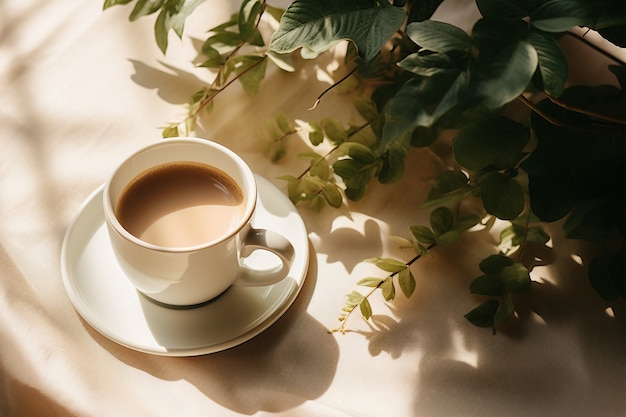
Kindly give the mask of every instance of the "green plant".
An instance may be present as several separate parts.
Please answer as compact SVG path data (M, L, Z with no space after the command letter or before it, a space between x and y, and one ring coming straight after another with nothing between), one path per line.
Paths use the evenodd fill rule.
M530 266L522 264L521 255L528 245L543 245L550 241L541 224L563 219L566 236L595 243L602 253L589 266L589 280L598 293L607 300L624 299L626 270L624 240L626 236L624 196L626 173L624 158L626 150L626 64L615 57L610 67L619 86L567 86L568 65L559 43L561 36L573 36L583 44L585 40L569 31L575 27L588 27L619 46L626 46L626 11L622 0L475 0L482 16L468 33L448 23L430 20L442 0L407 1L343 0L296 0L284 11L270 6L265 0L243 0L239 11L226 23L210 30L201 51L207 58L201 65L216 72L215 81L192 95L186 120L168 125L163 136L175 136L195 129L195 120L203 109L210 110L218 94L237 80L251 94L257 93L269 60L285 70L290 70L289 54L299 51L304 58L314 59L340 41L349 40L344 64L348 73L336 86L349 79L356 86L353 104L363 119L361 126L347 125L331 117L296 128L282 112L276 116L270 157L275 160L284 156L285 138L300 130L306 130L313 147L326 140L334 146L329 154L308 153L309 169L299 175L284 175L293 203L307 202L317 208L342 205L342 195L354 201L363 197L371 180L390 184L405 175L404 160L412 148L431 146L438 138L440 129L454 129L458 132L451 142L457 167L437 177L420 208L431 210L430 226L412 225L407 242L417 255L407 262L380 258L370 260L389 275L383 278L367 277L358 283L372 289L364 295L356 291L349 295L341 319L345 320L358 306L365 319L372 315L369 296L379 288L387 301L395 297L397 285L408 298L416 285L409 266L438 246L451 245L462 232L492 217L511 223L501 234L499 249L479 264L482 275L473 280L469 291L487 298L465 317L476 325L493 328L515 315L514 294L531 289ZM130 20L158 12L155 29L157 43L164 53L170 29L182 36L184 20L202 0L136 0ZM266 43L257 27L263 14L280 21L278 29ZM480 214L461 214L453 209L466 199L478 199L483 210ZM513 120L506 111L513 102L519 102L528 108L528 116ZM129 3L135 0L106 0L104 7Z

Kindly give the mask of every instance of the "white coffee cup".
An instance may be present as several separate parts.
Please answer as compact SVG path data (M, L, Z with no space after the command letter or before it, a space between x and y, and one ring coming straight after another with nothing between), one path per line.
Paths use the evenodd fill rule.
M171 138L163 140L139 150L122 162L106 182L103 195L104 214L111 243L118 262L125 274L138 291L157 302L172 306L192 306L212 300L234 284L249 286L269 285L278 282L287 276L294 254L293 246L281 235L270 230L252 228L250 223L257 202L257 187L253 173L248 166L237 154L225 147L205 139L193 138ZM234 220L225 219L216 223L215 227L231 224L226 230L205 240L186 244L169 244L169 229L162 233L164 242L151 240L136 232L131 233L128 219L119 217L121 197L131 202L129 187L146 176L155 184L164 181L151 172L161 170L165 179L170 173L163 168L173 166L182 172L186 169L185 164L225 174L232 179L238 188L242 200L232 212L228 209L229 216L237 212ZM143 222L153 208L180 199L176 190L193 181L181 181L181 185L168 188L164 184L154 196L156 202L136 207L139 215L135 217ZM255 270L243 260L257 249L270 251L280 259L280 264L275 268ZM184 240L183 227L176 226L174 230L177 237ZM203 227L190 227L194 229L211 229L210 224L204 225L205 216L200 218ZM166 217L167 210L150 215ZM149 201L146 196L136 200L143 203ZM226 198L238 193L225 192ZM218 214L205 217L219 218ZM220 186L215 189L229 188Z

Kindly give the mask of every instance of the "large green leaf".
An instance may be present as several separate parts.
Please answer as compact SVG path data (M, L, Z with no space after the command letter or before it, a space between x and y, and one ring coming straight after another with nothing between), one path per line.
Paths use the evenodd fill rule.
M497 109L510 102L524 92L533 76L538 63L538 57L535 49L528 41L520 40L508 46L477 69L476 74L479 80L475 87L475 95L483 98L484 105L490 109Z
M506 220L517 218L524 208L524 194L521 185L516 181L506 175L497 172L492 174L480 184L481 199L484 207L487 212L501 219Z
M471 38L461 29L448 23L430 20L426 20L421 22L414 22L409 24L406 29L407 36L422 48L436 52L447 52L455 50L463 50L468 49L471 45Z
M522 151L530 137L529 129L521 124L504 117L493 119L487 119L468 126L460 130L452 142L455 158L460 165L466 168L477 171L489 167L500 169L505 169L514 167L522 157Z
M529 41L533 46L537 52L538 58L539 70L544 90L549 94L558 97L564 90L568 75L568 63L559 45L554 37L544 32L536 31L529 32Z
M270 41L270 50L280 53L289 53L301 47L303 56L313 58L325 51L341 40L350 40L357 46L360 56L370 61L403 23L407 13L401 8L392 6L385 2L381 5L371 0L296 0L289 7L282 16L278 30L274 33Z
M581 0L549 0L532 12L530 21L533 26L543 31L550 32L564 32L575 26L592 26L593 20L590 8Z
M410 134L419 126L430 127L450 110L464 100L464 95L470 83L470 74L466 71L448 71L431 77L420 79L412 79L403 86L390 101L385 110L385 123L383 127L382 146L386 147L398 139Z

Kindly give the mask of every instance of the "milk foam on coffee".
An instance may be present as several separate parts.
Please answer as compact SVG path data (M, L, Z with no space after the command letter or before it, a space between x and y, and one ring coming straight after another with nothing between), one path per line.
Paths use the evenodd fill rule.
M122 226L132 234L146 242L163 247L178 248L200 245L228 235L240 220L244 210L244 199L242 190L229 175L213 167L195 162L176 162L157 166L141 174L131 182L123 192L116 207L117 216Z

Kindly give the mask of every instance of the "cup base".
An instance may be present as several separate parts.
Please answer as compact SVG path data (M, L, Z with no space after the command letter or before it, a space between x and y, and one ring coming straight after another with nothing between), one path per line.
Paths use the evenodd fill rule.
M188 310L202 307L207 305L211 303L219 298L228 291L228 287L226 290L214 297L208 300L198 303L187 305L183 305L169 304L155 299L138 290L137 291L138 294L146 299L151 302L159 306L171 309L180 310Z

